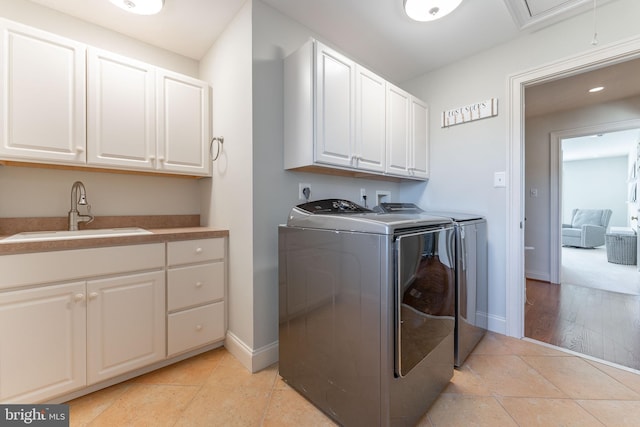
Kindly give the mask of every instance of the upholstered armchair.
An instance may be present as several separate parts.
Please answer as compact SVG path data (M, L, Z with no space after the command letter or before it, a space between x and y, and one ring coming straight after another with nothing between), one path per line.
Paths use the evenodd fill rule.
M604 245L606 230L612 214L612 210L608 209L573 209L570 224L562 224L562 246L568 246L586 248L592 248Z

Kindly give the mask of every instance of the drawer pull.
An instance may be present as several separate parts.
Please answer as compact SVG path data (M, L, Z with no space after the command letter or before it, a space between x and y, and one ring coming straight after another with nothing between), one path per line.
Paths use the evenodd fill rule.
M201 288L203 286L203 282L198 281L198 283L197 281L195 285L196 287L197 288Z
M199 247L194 251L198 254L199 254L203 252L203 249L200 247Z
M203 328L204 327L200 324L198 324L197 326L196 324L196 329L197 331L201 331Z

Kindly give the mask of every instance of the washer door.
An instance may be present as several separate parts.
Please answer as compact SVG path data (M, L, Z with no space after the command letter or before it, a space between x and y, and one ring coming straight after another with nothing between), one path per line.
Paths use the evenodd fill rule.
M404 377L454 331L455 323L455 275L454 228L450 227L397 236L395 243L395 278L396 300L395 308L396 328L396 343L395 372L397 376Z

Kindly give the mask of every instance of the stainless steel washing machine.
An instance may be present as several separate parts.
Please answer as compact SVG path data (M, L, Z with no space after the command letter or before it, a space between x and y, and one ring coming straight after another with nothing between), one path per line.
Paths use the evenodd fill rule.
M338 423L345 426L414 426L451 379L453 372L455 313L455 232L451 219L424 215L379 214L345 200L330 199L306 203L293 208L286 224L279 227L279 268L280 306L279 371L285 381Z

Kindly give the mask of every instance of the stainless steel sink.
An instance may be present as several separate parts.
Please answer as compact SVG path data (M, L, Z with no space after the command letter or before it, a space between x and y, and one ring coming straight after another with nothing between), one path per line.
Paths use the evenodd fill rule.
M134 235L139 235L152 234L152 232L142 228L136 227L129 227L127 228L91 229L92 230L60 231L47 231L25 232L18 233L3 239L0 239L0 243L14 243L38 241L67 240L74 239L83 239L105 237L112 237Z

